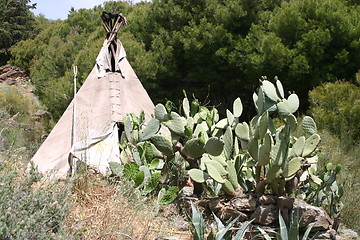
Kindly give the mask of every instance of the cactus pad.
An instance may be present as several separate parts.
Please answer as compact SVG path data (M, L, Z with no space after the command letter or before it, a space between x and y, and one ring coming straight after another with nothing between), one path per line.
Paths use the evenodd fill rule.
M305 138L306 137L302 136L298 138L294 144L291 151L292 151L292 155L297 156L302 156L302 153L304 149L305 145Z
M186 118L190 117L190 106L188 98L185 97L183 100L182 105L184 112L184 116L185 114Z
M271 182L276 178L280 169L280 166L274 165L270 167L266 175L266 179Z
M300 169L302 165L301 160L304 158L300 157L296 157L294 158L293 158L289 161L285 163L283 170L283 177L286 179L288 179L295 175L296 172Z
M297 111L299 107L299 99L297 95L293 93L294 94L292 94L288 97L288 101L290 108L291 113L293 113Z
M277 104L277 106L280 117L284 118L288 116L288 115L292 113L292 109L290 104L289 104L288 100L284 99L282 101Z
M233 161L229 161L228 164L227 168L228 174L228 179L231 183L235 190L236 189L239 187L239 186L237 173L235 167L235 163Z
M250 140L249 135L249 127L247 123L245 122L241 123L239 123L236 125L235 132L236 136L242 140L247 141L249 141Z
M170 129L170 131L182 136L186 135L185 134L185 130L186 122L185 118L182 117L178 114L174 112L171 112L170 115L170 120L169 120L163 124L166 126Z
M222 177L217 168L213 165L209 163L205 163L207 170L208 173L210 177L214 179L216 181L220 183L224 183L225 181Z
M287 124L290 126L290 130L293 131L295 131L297 127L297 121L296 117L292 114L289 114L286 119L287 120Z
M264 140L263 144L260 145L259 150L259 155L258 164L259 166L263 166L269 163L270 161L271 143L271 137L269 133L267 133L264 138Z
M205 145L204 147L206 152L210 154L211 155L215 156L219 156L223 151L224 147L224 142L218 138L216 137L212 137L207 140Z
M227 194L231 196L234 196L236 193L235 189L231 182L229 180L225 179L224 183L222 185L223 189L225 192Z
M193 158L198 158L202 156L204 152L204 145L200 139L196 138L190 140L185 143L184 149L189 156Z
M275 86L270 81L264 80L262 83L262 87L267 97L271 99L272 101L277 102L277 100L279 100Z
M169 120L169 117L166 109L164 105L162 104L157 104L155 107L155 116L158 120L162 122L162 121L166 121Z
M282 85L280 81L278 79L276 82L276 87L278 95L283 99L284 97L284 90Z
M236 117L240 117L243 111L243 106L240 98L236 98L233 104L233 115Z
M228 126L223 137L224 145L224 152L226 159L230 159L232 155L233 147L233 134L231 128Z
M164 155L169 156L173 155L173 150L171 142L165 137L161 135L156 135L151 138L151 140L152 142L158 150L162 152Z
M192 180L199 183L202 183L206 181L207 178L208 180L208 174L205 172L201 170L194 168L192 170L191 168L188 172L189 175Z
M319 135L317 134L312 134L305 142L305 146L302 155L304 157L308 156L310 154L315 151L320 141L321 140Z
M160 128L160 123L158 119L154 118L152 118L148 123L144 130L141 132L140 137L140 141L144 141L148 140L158 132Z
M316 133L317 131L317 127L315 122L311 117L307 116L306 115L303 119L302 123L302 127L303 131L307 133L307 134L311 134L311 135Z

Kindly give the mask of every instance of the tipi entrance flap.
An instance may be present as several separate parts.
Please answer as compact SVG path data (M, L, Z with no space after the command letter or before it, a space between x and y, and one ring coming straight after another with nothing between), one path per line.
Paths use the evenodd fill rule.
M100 137L86 140L82 142L78 142L73 145L71 152L74 158L82 162L86 159L86 164L90 166L90 167L94 167L102 173L106 173L109 162L120 162L120 150L117 144L119 140L117 124L114 124L112 130L105 135Z

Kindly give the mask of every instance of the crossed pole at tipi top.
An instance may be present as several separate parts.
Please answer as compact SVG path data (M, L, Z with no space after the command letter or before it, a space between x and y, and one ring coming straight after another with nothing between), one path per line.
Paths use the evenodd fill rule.
M101 16L101 17L103 21L103 26L106 32L106 37L108 41L108 47L110 46L113 56L115 56L115 52L116 52L112 43L116 38L117 34L119 30L122 25L128 25L128 21L127 20L121 13L119 14L115 14L109 13L104 11Z

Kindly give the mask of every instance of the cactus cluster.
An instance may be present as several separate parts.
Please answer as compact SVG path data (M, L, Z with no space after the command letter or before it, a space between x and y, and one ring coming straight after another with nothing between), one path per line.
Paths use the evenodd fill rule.
M303 131L310 136L306 139L305 136L295 137L293 134L298 127L298 122L294 114L298 109L299 105L299 100L296 94L292 93L286 98L284 92L283 87L280 81L276 78L276 84L272 83L265 78L263 78L257 94L254 92L253 99L258 114L249 123L240 123L236 126L235 131L236 136L240 139L242 148L256 164L252 168L256 191L262 194L269 185L273 194L282 195L287 191L289 193L293 192L295 186L290 184L290 182L298 182L300 175L316 178L308 169L311 165L316 163L316 154L318 145L320 141L320 137L316 132L316 125L312 118L307 116L303 120L302 127ZM275 128L273 120L271 116L276 116L281 120L282 126ZM293 181L296 176L297 179Z
M302 121L302 129L306 136L294 136L294 131L300 127L295 114L299 107L299 100L296 94L292 92L286 99L283 87L280 81L276 79L275 85L263 77L257 94L254 92L253 98L257 114L249 123L238 121L244 109L240 98L235 99L231 110L226 110L226 117L220 120L217 108L202 106L196 98L190 102L186 95L181 103L178 111L174 111L174 104L159 104L155 106L154 116L145 127L143 114L137 117L132 114L127 115L124 121L125 130L122 135L120 145L122 149L121 158L124 164L136 163L138 170L133 180L137 182L137 186L146 186L146 182L150 180L154 174L161 174L157 184L172 184L181 187L182 179L187 175L195 182L214 192L219 192L220 187L227 195L235 195L238 189L255 190L259 193L269 190L274 194L279 195L292 192L298 185L307 181L311 181L319 185L323 181L314 174L314 170L317 159L317 148L320 140L314 120L306 115ZM273 119L274 115L280 120L282 125L275 127Z
M337 176L341 169L341 165L339 164L335 166L331 163L327 163L324 168L323 173L319 174L319 178L323 183L320 185L312 185L308 183L303 186L304 189L303 194L303 198L314 205L323 207L329 213L331 217L336 218L340 216L340 212L343 207L343 203L341 202L341 198L344 194L344 190L343 186L336 181Z

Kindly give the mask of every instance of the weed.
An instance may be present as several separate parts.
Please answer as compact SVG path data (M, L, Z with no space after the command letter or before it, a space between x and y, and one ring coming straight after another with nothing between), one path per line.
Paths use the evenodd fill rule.
M55 183L40 183L41 177L34 168L27 174L24 173L25 166L18 161L11 159L3 162L0 167L0 239L68 239L63 229L63 223L67 216L69 205L67 204L68 194L66 185Z
M79 174L86 174L87 184L82 184L81 191L78 187L72 194L73 206L71 213L67 221L67 229L68 233L76 238L83 239L153 239L160 236L174 236L178 235L187 236L188 232L179 231L179 222L187 223L175 212L174 207L167 208L167 206L161 207L158 204L156 199L150 198L144 198L140 191L133 188L133 183L125 179L117 179L115 183L97 174L91 174L87 173ZM85 177L80 178L85 180Z

